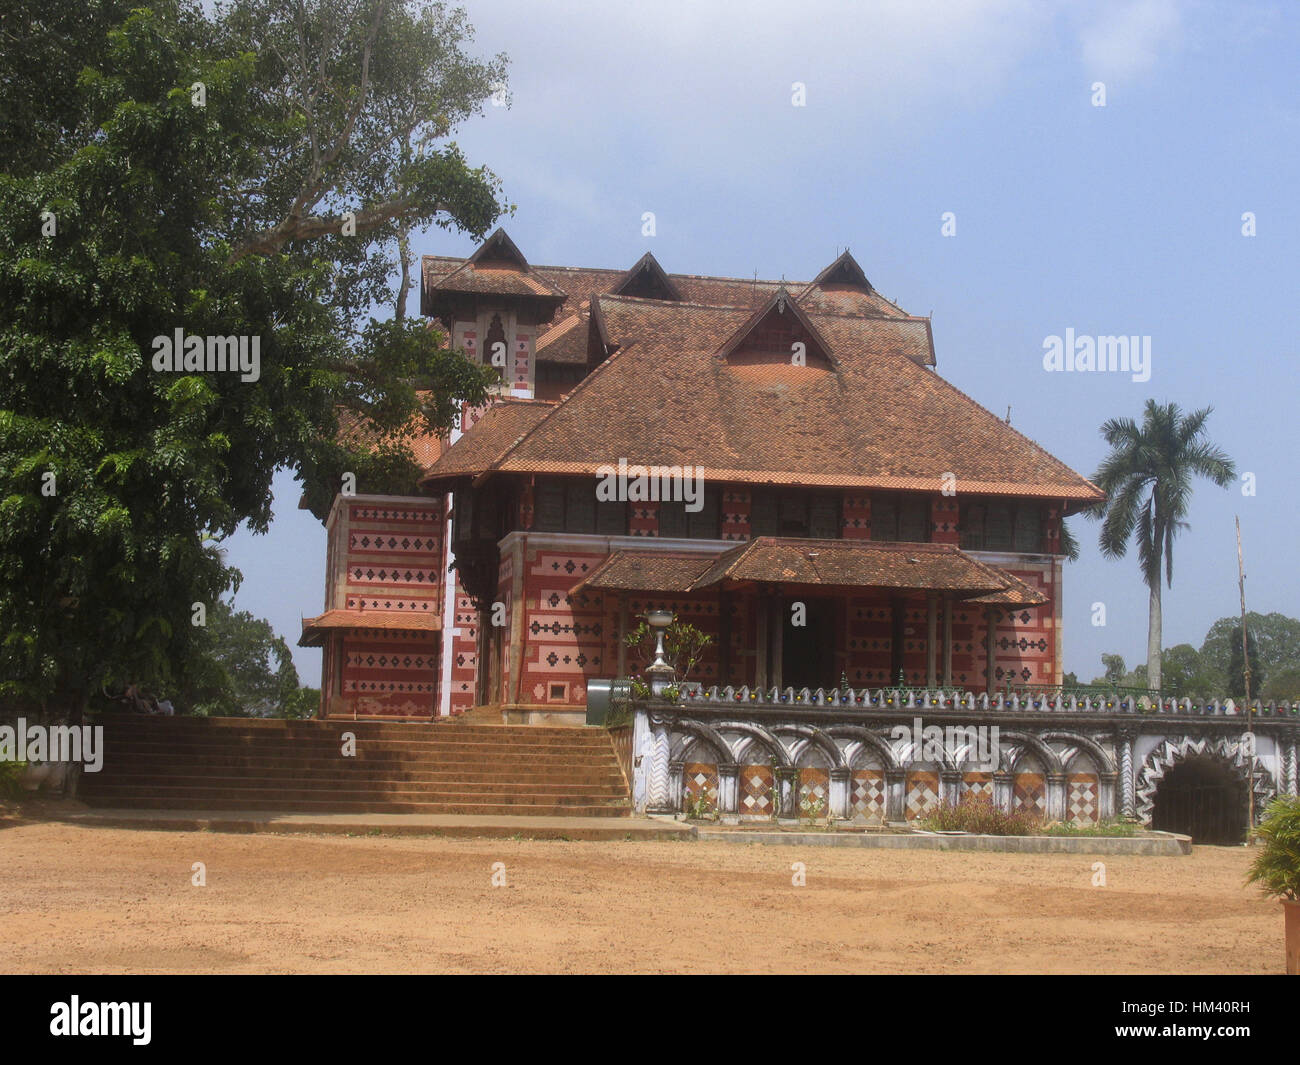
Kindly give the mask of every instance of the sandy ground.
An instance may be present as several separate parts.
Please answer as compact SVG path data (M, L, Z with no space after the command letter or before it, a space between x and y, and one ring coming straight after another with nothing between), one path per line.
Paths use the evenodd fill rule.
M1281 973L1284 969L1281 909L1242 884L1250 856L1244 848L1198 847L1190 858L1105 858L1106 887L1092 887L1094 856L906 852L680 842L562 842L156 832L0 821L0 973L654 972L992 973ZM807 886L793 887L791 863L806 863ZM492 865L504 862L506 886L492 886ZM205 863L207 885L192 885L194 862Z

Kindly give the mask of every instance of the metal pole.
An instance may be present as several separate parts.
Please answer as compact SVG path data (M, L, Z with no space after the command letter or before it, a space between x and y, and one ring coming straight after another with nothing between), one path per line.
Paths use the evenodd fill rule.
M1241 617L1244 692L1247 722L1246 731L1252 737L1247 750L1248 770L1248 836L1253 827L1254 817L1253 774L1254 760L1253 721L1251 710L1250 686L1251 668L1248 651L1246 604L1244 588L1244 565L1240 529L1239 517L1234 516L1239 574L1239 586Z

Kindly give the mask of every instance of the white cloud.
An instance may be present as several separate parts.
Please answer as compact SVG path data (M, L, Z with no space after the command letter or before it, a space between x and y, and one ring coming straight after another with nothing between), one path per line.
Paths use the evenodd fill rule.
M1079 29L1081 56L1087 74L1104 80L1139 76L1151 70L1162 55L1174 50L1182 41L1182 17L1176 0L1130 0L1126 3L1103 4L1097 11L1097 16Z

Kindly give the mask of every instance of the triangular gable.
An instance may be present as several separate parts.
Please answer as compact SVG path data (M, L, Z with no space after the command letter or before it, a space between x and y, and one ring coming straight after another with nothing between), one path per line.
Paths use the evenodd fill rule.
M659 264L652 253L647 252L620 280L609 294L662 300L681 301L682 296L679 290Z
M524 256L503 228L497 228L468 259L467 263L481 266L512 264L522 271L527 272L530 268Z
M847 249L815 278L809 287L820 285L840 284L855 287L869 293L875 292L861 267Z
M795 341L805 343L805 365L821 364L839 369L829 345L806 314L800 308L784 285L761 306L717 353L720 359L732 361L743 356L772 356L782 362L790 361L794 352L792 346Z

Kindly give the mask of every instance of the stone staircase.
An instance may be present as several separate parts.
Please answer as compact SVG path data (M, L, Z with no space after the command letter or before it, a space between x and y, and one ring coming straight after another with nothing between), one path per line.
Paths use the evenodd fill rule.
M597 728L440 723L398 723L332 720L291 721L226 718L124 716L103 718L104 763L100 773L82 773L77 796L92 806L165 810L277 811L299 813L392 813L630 817L629 791L607 732ZM355 734L355 756L342 755L344 733Z

